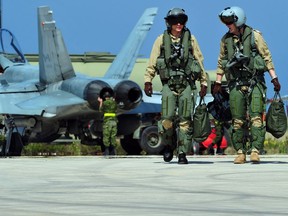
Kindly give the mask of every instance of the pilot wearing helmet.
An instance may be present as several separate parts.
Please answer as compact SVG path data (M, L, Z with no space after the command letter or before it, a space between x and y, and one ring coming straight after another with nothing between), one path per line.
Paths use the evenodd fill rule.
M151 53L149 61L144 78L145 82L144 92L148 96L152 96L153 90L152 85L152 81L156 74L159 75L163 86L162 91L162 115L161 124L159 128L159 133L165 146L163 157L165 162L170 162L173 157L173 152L175 149L176 145L173 141L177 140L178 152L178 164L188 164L186 153L190 150L192 136L191 119L191 112L193 112L197 95L195 82L200 80L201 88L199 93L202 98L206 95L207 87L207 77L203 65L203 56L195 37L186 26L188 17L183 9L179 8L174 8L169 10L165 19L167 29L155 40ZM179 131L177 139L173 138L175 125L174 124L176 116L176 112L178 112L179 126Z
M101 96L103 97L98 97L99 107L99 111L103 112L104 116L103 125L103 143L105 147L104 154L106 156L111 155L115 155L116 140L117 130L117 123L118 123L116 114L117 108L117 104L113 96L113 92L109 92L107 91Z
M227 80L230 93L229 99L232 118L232 140L234 148L237 152L237 156L234 161L235 164L242 164L246 162L246 152L251 150L250 161L253 163L260 163L259 152L263 149L266 130L263 121L263 117L265 110L266 92L266 88L264 74L267 70L270 75L275 91L280 91L281 87L274 69L271 55L266 43L261 33L246 24L246 15L242 8L234 6L226 8L220 12L219 17L223 24L227 25L228 31L222 38L220 45L220 53L218 58L216 82L212 92L215 94L221 92L221 81L224 74ZM249 135L250 149L248 149L247 142L245 130L249 130Z

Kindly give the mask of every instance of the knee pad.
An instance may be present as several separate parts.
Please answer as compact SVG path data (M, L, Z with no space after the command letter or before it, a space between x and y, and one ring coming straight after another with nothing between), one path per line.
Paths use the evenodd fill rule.
M260 116L255 116L257 117L252 117L251 120L252 126L257 127L261 127L263 123L262 124L262 120Z
M234 119L233 122L233 129L237 130L242 128L243 123L244 124L243 120L239 119Z
M181 121L179 124L180 130L185 131L183 132L188 132L190 128L190 121Z
M162 125L165 130L171 129L173 126L173 122L172 121L168 119L164 119L162 122Z

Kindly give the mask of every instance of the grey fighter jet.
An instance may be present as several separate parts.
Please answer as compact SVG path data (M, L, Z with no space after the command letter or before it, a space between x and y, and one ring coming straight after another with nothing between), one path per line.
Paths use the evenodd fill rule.
M23 146L33 142L51 142L65 134L72 134L79 138L83 144L94 142L99 137L97 132L100 126L96 124L101 117L97 98L102 96L105 91L113 92L119 108L118 114L127 112L135 108L141 103L143 94L141 88L134 82L128 79L134 65L140 49L157 13L157 8L150 8L146 9L129 36L122 49L113 62L104 77L93 77L81 75L74 71L63 39L60 30L56 28L52 10L47 6L38 7L39 66L33 66L28 63L20 48L14 35L8 29L1 29L0 36L0 113L3 117L3 131L6 141L0 143L0 156L20 156Z

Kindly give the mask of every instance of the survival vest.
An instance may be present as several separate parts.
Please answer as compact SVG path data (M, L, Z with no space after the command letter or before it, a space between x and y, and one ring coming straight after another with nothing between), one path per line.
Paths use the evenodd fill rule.
M193 56L193 49L191 41L191 34L189 30L185 29L183 33L179 43L173 43L169 34L167 30L164 31L163 38L163 43L161 46L160 56L157 58L156 67L158 73L159 73L162 84L168 84L170 88L183 88L190 84L191 86L195 86L195 80L199 77L201 70L199 63Z
M240 39L243 43L236 44L233 39L233 34L229 33L230 32L226 33L224 42L225 44L225 57L222 61L222 65L224 66L225 70L225 74L228 81L239 79L249 79L255 76L263 76L263 74L267 69L264 59L262 58L257 49L255 42L254 31L251 27L245 26L244 32ZM227 66L229 62L237 61L236 57L237 51L249 58L244 68L243 63L237 63L232 66L228 68Z

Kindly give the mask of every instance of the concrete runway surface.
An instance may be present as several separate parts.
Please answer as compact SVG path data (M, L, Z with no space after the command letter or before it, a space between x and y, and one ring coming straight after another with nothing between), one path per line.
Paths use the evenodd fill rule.
M32 157L0 158L0 164L0 214L7 216L31 216L62 215L60 216L112 215L128 216L143 215L147 216L160 215L175 215L179 216L186 215L233 215L262 215L288 215L288 155L266 155L261 157L261 163L256 165L249 163L238 165L233 164L234 156L188 156L189 165L178 165L175 156L171 163L164 163L161 156L140 156L104 158L103 156L71 157Z

